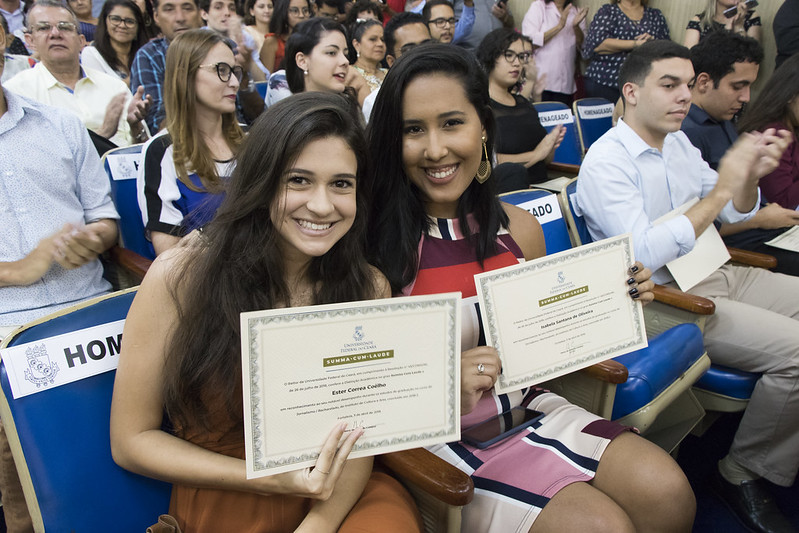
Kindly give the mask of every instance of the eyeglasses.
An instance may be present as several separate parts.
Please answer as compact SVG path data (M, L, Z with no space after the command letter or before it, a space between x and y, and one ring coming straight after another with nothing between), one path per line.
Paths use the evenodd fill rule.
M129 28L135 27L137 25L137 21L133 18L125 18L115 15L108 15L107 19L112 25L117 26L123 25Z
M432 42L429 38L419 43L408 43L402 46L400 49L401 54L404 54L408 52L417 46L428 43Z
M532 55L532 52L525 52L517 53L512 50L507 50L503 51L503 56L508 63L512 63L518 58L521 64L528 63Z
M48 22L39 22L32 26L31 33L50 33L54 27L61 33L77 33L77 27L75 23L66 21L61 21L53 25Z
M199 68L215 69L219 79L226 84L230 80L232 74L240 83L243 77L243 69L240 65L232 66L223 62L212 64L199 65Z
M444 18L443 17L439 18L433 19L428 22L428 24L433 24L440 29L446 27L446 25L453 26L457 23L457 19L453 17L451 18Z
M309 10L307 7L301 8L291 7L288 9L288 13L292 15L297 16L301 14L306 17L310 14Z

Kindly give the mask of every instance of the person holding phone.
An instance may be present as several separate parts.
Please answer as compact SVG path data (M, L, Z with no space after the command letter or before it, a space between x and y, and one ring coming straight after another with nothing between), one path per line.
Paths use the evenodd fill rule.
M725 30L730 31L751 37L760 42L762 29L760 16L756 12L755 8L758 4L758 0L707 0L705 10L692 18L687 26L683 45L690 48L699 42L711 31Z

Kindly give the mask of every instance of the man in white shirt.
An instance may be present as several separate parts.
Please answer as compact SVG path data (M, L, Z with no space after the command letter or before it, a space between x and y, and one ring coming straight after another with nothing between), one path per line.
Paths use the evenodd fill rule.
M7 82L6 88L17 93L49 105L70 110L78 116L87 128L119 146L125 146L147 139L147 132L142 121L152 98L144 98L141 86L132 97L126 85L119 79L91 69L83 69L80 64L80 52L85 44L84 37L79 33L76 16L55 0L42 0L34 5L28 14L28 25L27 42L38 54L41 61L34 68L19 74Z
M594 240L631 232L637 259L656 272L652 278L663 284L672 281L665 264L693 250L697 238L716 220L733 223L746 220L756 212L759 201L758 179L775 168L790 139L785 131L742 135L721 161L717 173L710 168L679 127L689 110L694 73L687 49L670 41L651 41L631 52L622 68L619 82L625 105L624 119L591 147L581 167L576 200ZM751 531L772 532L795 531L775 505L759 478L790 487L799 469L799 333L799 278L752 268L723 265L689 291L713 299L717 312L707 320L704 343L713 362L761 374L727 456L720 462L714 488ZM653 221L697 196L700 200L684 214L657 225Z

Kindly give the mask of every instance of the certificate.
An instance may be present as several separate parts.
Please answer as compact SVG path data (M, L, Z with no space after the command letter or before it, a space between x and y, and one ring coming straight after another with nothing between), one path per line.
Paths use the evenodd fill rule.
M764 243L770 246L783 249L794 252L799 252L799 226L795 226L773 239Z
M241 322L246 462L248 479L313 466L325 439L337 423L347 421L347 432L361 426L365 430L348 457L355 458L460 440L460 293L442 294L241 313Z
M482 320L488 344L497 348L502 364L502 371L495 385L496 392L503 393L519 389L575 371L601 361L648 346L641 303L629 297L626 281L628 269L634 262L630 235L626 234L524 263L476 275L475 280L482 312Z

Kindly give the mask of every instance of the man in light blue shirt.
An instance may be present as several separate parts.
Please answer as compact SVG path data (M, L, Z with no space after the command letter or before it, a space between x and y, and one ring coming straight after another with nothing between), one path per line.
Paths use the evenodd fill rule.
M632 232L636 258L655 272L652 278L663 284L672 281L665 264L693 250L697 238L715 220L733 223L749 219L759 205L758 179L775 168L790 139L787 134L771 132L742 135L719 164L718 173L712 170L679 128L690 107L694 73L687 49L668 40L648 42L631 52L621 70L619 82L625 105L624 118L589 149L580 171L576 200L594 240ZM791 486L799 469L799 331L799 278L752 268L724 265L689 291L713 299L717 312L708 318L704 334L707 351L714 363L763 374L754 390L727 457L720 461L714 486L733 511L753 531L774 532L795 531L780 512L758 478L763 477L778 485ZM683 214L658 225L654 221L693 198L701 199Z

